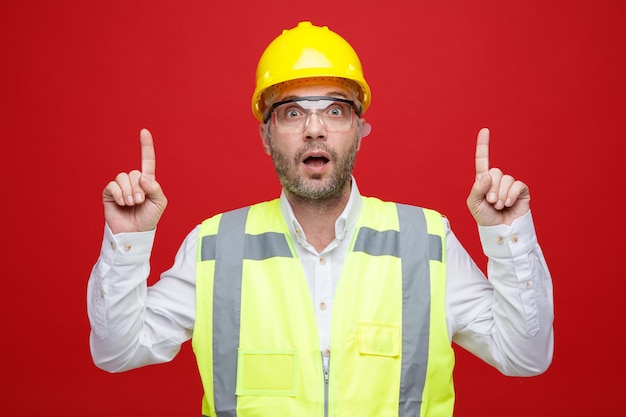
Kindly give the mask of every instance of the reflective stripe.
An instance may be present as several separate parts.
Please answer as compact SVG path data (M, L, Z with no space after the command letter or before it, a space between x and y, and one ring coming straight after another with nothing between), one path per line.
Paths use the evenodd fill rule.
M421 261L428 258L419 254L428 254L429 241L420 237L427 233L426 219L421 208L397 204L398 211L400 232L400 254L402 262L403 297L402 316L402 357L399 408L399 416L419 416L425 387L428 356L430 325L430 270L429 263Z
M215 254L217 239L217 235L208 235L202 237L201 250L201 261L214 260L216 259L216 252Z
M427 234L426 220L422 208L397 204L400 232L391 230L379 231L364 227L360 229L354 247L354 251L364 252L373 256L381 256L386 255L400 257L402 262L403 297L402 318L402 357L399 408L399 416L419 416L426 380L430 327L430 268L427 262L419 262L423 259L442 261L442 241L440 236L428 234L428 241L420 237ZM418 256L424 253L428 256Z
M373 256L379 256L388 255L396 257L399 257L399 250L398 246L399 242L398 236L398 232L393 230L379 231L366 227L362 227L359 231L355 244L354 249L355 252L363 252Z
M239 344L240 318L240 304L233 305L233 300L241 300L242 268L242 263L244 252L244 234L248 208L244 208L235 211L224 213L220 221L215 248L215 257L214 288L219 289L213 292L213 359L213 370L214 398L216 413L218 417L235 417L237 401L235 393L236 388L237 362L237 348ZM204 247L200 254L204 255Z
M243 259L262 260L274 257L293 257L285 236L280 233L270 232L258 235L245 235L245 228L249 207L222 214L217 235L202 236L201 261L215 260L214 287L220 290L213 293L213 360L214 398L217 417L235 417L237 401L236 397L237 351L239 344L242 275ZM233 300L239 301L233 306Z
M400 243L399 232L393 230L379 231L366 227L362 227L359 231L354 247L354 252L363 252L373 256L382 256L387 255L396 257L400 257L399 245ZM437 235L428 234L429 243L428 246L430 260L442 261L442 243L441 238ZM399 210L402 205L398 205Z
M244 255L243 259L258 260L263 260L275 257L293 257L293 256L284 235L280 233L269 232L258 235L244 235ZM201 256L201 261L216 260L216 255L217 235L209 235L202 237Z
M273 232L269 232L258 235L245 235L244 255L244 259L257 260L263 260L275 257L287 257L292 258L293 256L284 234Z
M443 261L443 251L442 244L443 246L442 240L440 236L436 235L428 234L429 259L441 262Z

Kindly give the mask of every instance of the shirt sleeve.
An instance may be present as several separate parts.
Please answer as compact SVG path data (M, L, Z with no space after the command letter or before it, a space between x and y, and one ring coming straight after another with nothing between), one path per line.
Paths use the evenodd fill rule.
M172 360L180 350L182 344L191 338L195 316L195 269L197 234L197 227L186 237L177 254L172 268L162 274L156 283L148 288L147 281L150 271L150 258L155 232L123 233L114 235L106 225L99 259L92 269L87 288L87 307L91 327L90 348L94 362L99 368L111 372L119 372L151 364L163 363Z
M553 345L553 299L552 280L536 236L531 212L514 221L511 226L502 225L478 228L484 254L488 257L487 278L459 242L447 223L447 299L449 335L455 343L492 365L505 375L518 376L531 376L544 372L552 361Z

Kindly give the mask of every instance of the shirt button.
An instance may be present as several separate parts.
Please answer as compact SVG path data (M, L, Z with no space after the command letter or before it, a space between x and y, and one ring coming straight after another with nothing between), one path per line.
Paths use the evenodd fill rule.
M116 246L115 242L111 242L111 248L114 252L117 248L117 244Z
M529 281L525 283L525 289L530 289L532 286L531 281L530 283Z
M104 297L104 291L100 290L102 291L99 291L99 296L102 300Z
M329 357L330 353L330 350L328 349L324 349L323 352L322 351L324 357Z
M504 238L501 236L500 235L497 239L497 243L500 245L502 245L504 242Z
M322 311L326 310L326 306L327 307L325 302L321 302L319 305L320 310L322 310Z
M325 265L326 263L326 259L323 257L322 256L319 260L319 261L321 265Z
M511 241L515 243L516 242L518 241L518 236L519 235L515 234L511 236Z
M124 243L124 250L128 252L129 251L131 250L131 245L130 243L126 243L125 245Z

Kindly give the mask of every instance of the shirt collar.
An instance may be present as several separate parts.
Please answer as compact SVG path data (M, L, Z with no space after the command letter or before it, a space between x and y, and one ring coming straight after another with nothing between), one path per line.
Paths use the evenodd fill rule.
M352 177L350 194L349 199L343 211L335 223L335 238L340 241L344 239L354 227L361 210L362 204L361 195L354 177ZM295 240L302 244L306 241L306 237L299 223L296 218L283 190L280 196L280 206L282 214L288 227L290 233Z

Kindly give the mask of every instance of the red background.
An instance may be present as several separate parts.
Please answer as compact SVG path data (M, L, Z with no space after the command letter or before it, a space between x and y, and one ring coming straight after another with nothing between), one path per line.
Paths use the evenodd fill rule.
M620 252L625 234L623 209L624 159L626 2L620 1L384 1L357 2L135 1L25 1L3 2L0 7L1 133L0 165L3 177L0 228L3 232L0 313L2 320L0 414L15 416L49 415L128 416L200 416L201 387L189 343L173 362L113 376L97 369L89 357L85 289L90 270L98 255L103 227L101 190L119 171L139 168L139 129L146 126L154 133L158 160L157 175L171 202L158 230L151 283L168 267L185 234L199 221L218 212L278 196L279 188L270 160L263 152L250 106L256 62L267 42L302 19L327 26L343 35L360 54L374 97L367 117L374 129L361 149L355 172L363 194L436 208L450 217L454 231L483 268L485 264L473 221L463 203L473 180L475 135L481 126L492 128L491 162L530 184L538 234L555 281L556 341L553 367L537 378L506 378L459 349L455 376L458 394L456 416L608 416L620 414L625 366L622 345L624 273Z

